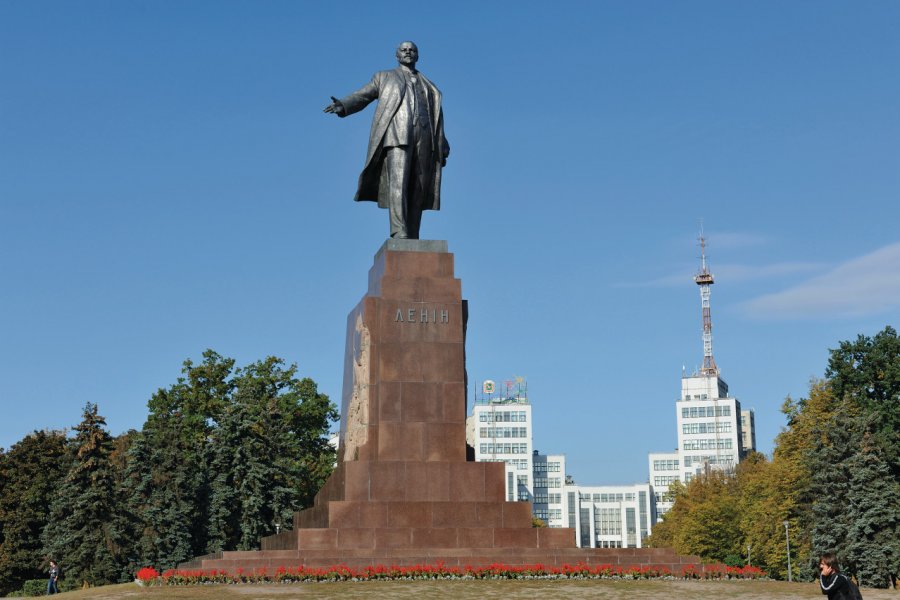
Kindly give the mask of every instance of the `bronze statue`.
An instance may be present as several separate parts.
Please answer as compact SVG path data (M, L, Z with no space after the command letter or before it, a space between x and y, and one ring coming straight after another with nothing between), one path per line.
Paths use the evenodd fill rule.
M449 153L449 146L444 135L440 90L415 68L419 51L413 42L405 41L398 46L396 53L399 66L392 70L377 72L369 83L357 91L339 100L332 96L332 103L323 110L343 117L361 111L375 99L379 100L372 123L365 165L359 179L355 201L377 201L380 207L389 209L391 238L418 240L422 210L439 210L441 173Z

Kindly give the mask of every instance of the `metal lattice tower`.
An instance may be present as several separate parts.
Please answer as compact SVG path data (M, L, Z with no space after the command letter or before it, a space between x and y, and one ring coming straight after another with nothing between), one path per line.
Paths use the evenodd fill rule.
M703 366L700 373L707 375L718 375L719 372L713 357L712 348L712 328L710 308L710 287L714 282L714 277L709 271L706 261L705 254L705 239L701 232L700 238L701 252L701 268L698 274L693 279L700 287L703 324L703 345L704 349Z

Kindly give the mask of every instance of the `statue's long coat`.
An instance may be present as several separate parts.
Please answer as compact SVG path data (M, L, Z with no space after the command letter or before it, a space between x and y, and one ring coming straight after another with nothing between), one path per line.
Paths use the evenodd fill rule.
M399 67L392 70L377 72L369 83L357 91L340 100L344 108L343 117L362 110L375 99L379 100L372 123L365 165L359 179L358 188L354 201L377 201L381 208L389 208L388 198L379 197L379 183L384 161L383 142L388 127L401 104L407 89L402 69ZM420 72L416 72L427 92L433 138L434 184L432 189L426 190L422 205L423 209L440 210L440 199L441 173L443 158L449 151L449 146L444 135L441 102L441 94L437 87Z

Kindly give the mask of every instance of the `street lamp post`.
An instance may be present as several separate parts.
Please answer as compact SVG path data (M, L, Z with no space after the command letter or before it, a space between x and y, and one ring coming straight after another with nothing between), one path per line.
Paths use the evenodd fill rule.
M747 565L749 566L751 563L751 546L749 543L747 546Z
M787 550L788 574L788 581L792 583L792 576L791 561L790 552L789 529L789 523L786 519L783 523L785 530Z

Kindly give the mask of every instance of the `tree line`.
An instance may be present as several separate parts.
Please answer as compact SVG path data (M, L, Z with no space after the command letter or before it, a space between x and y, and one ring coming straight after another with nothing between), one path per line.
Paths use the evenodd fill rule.
M794 578L813 579L821 552L835 551L844 569L866 586L887 587L900 575L900 338L891 326L872 337L860 335L855 341L843 341L830 353L824 379L811 381L808 397L795 400L788 397L781 408L787 423L777 437L771 459L755 452L731 472L711 471L672 488L675 504L653 531L650 542L655 547L673 547L680 553L697 554L708 560L744 563L748 560L777 577L788 578L788 537Z
M0 595L20 589L27 580L41 577L49 559L62 563L66 586L130 581L137 569L148 564L167 569L193 557L221 550L257 549L260 538L292 525L293 512L312 505L313 498L334 467L335 454L326 436L337 415L336 407L310 378L298 378L296 365L286 366L282 359L271 357L237 368L234 360L208 350L198 365L187 359L176 383L153 394L148 403L148 416L141 430L111 436L96 404L88 403L70 434L62 431L35 431L0 454Z

